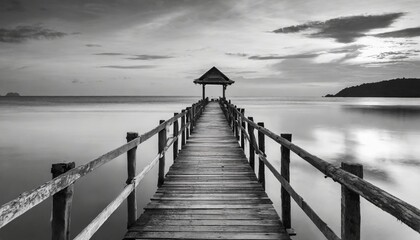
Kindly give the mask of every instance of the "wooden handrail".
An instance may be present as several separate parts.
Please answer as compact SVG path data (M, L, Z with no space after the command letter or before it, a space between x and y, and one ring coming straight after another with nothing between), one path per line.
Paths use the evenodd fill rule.
M47 182L32 190L23 193L15 199L7 203L3 204L0 208L0 228L5 225L51 196L75 182L75 181L93 171L101 166L131 149L139 144L141 138L137 138L132 141L117 148L97 158L86 164L77 167Z
M4 204L0 207L0 228L1 228L48 198L69 186L82 177L86 175L121 155L136 147L167 127L179 119L186 116L190 112L186 111L182 111L182 112L163 122L156 127L123 145L85 164L72 169L61 175L47 182L32 190L24 192L14 199ZM128 187L133 183L129 183L121 193L107 208L112 209L114 205L118 203L117 208L121 203L120 198L124 196L124 200L134 188ZM169 145L165 147L165 151L167 150L183 131L188 129L192 125L189 123L184 126L182 130L168 142ZM200 100L196 105L198 106L199 112L194 115L193 118L199 117L207 102L207 100ZM142 173L146 174L149 170L147 172L143 172L136 176L135 181L138 184L143 177ZM106 215L101 215L100 219Z
M175 140L175 138L171 138L171 139L165 147L161 153L157 154L155 158L151 162L151 163L144 168L139 174L135 176L131 182L125 186L122 192L104 209L99 213L95 219L90 222L87 227L84 228L73 240L81 240L90 239L93 235L103 224L111 215L122 203L134 189L138 186L141 181L150 170L157 164L159 159L169 148Z
M401 221L414 230L420 233L420 210L406 202L379 188L363 179L345 171L340 168L329 163L316 156L311 154L305 150L278 135L263 127L259 126L245 117L235 106L224 99L220 99L221 103L228 109L224 110L225 114L231 112L240 117L244 121L245 121L255 129L296 154L309 163L325 175L330 178L358 194L379 208L387 212ZM255 147L256 154L262 154ZM289 191L289 195L293 196Z

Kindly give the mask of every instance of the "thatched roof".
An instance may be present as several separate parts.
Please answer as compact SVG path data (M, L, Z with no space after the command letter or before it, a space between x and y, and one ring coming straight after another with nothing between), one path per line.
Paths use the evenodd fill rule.
M229 79L228 77L215 67L213 67L209 70L199 78L195 80L194 81L195 84L206 84L225 85L230 85L234 83L234 81Z

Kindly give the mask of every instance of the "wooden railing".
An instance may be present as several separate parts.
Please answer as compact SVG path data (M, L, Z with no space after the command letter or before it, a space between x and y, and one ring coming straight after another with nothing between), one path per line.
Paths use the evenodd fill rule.
M23 193L15 199L5 204L0 207L0 229L12 221L48 198L53 196L52 221L52 240L65 240L69 239L69 229L71 205L73 192L73 186L74 182L112 160L121 155L127 153L128 178L125 186L123 190L87 227L74 238L78 240L89 239L121 204L126 198L128 207L127 222L128 227L132 225L137 219L136 200L135 189L150 170L159 162L158 179L158 186L162 185L164 181L165 161L165 153L173 143L174 161L177 156L178 150L179 135L181 138L181 146L183 147L193 130L196 122L202 113L204 108L208 102L208 98L198 102L187 108L180 113L175 113L173 117L167 120L160 120L160 124L153 129L139 136L137 133L131 132L127 133L127 143L93 160L86 164L76 167L74 163L66 163L54 164L52 167L53 179L32 190ZM158 154L140 173L136 175L136 147L156 134L159 135L158 141L159 147ZM168 138L166 134L166 129L173 125L173 136ZM178 122L179 118L181 121L181 128L179 128Z
M265 166L269 169L281 184L281 206L282 220L285 228L291 228L291 215L290 196L294 199L297 204L308 216L324 235L327 239L360 240L360 201L359 196L361 196L379 208L387 212L414 230L420 233L420 210L363 179L363 172L362 165L356 164L342 163L341 168L333 165L313 155L291 142L292 134L284 134L278 135L265 128L263 122L255 123L252 117L245 118L245 110L238 108L225 99L221 98L219 102L228 122L232 129L236 137L240 141L242 149L245 149L245 138L249 143L249 159L251 167L255 169L255 153L259 159L258 179L265 188ZM341 232L341 238L336 235L331 229L305 201L290 185L290 151L292 151L328 177L329 177L342 186ZM281 173L267 160L265 152L265 135L281 145ZM258 133L258 142L254 134L255 129Z

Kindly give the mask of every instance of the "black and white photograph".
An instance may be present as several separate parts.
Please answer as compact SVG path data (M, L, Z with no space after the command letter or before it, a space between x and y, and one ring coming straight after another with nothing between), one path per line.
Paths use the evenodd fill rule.
M420 0L414 0L36 0L0 0L0 240L112 240L117 239L250 240L420 240Z

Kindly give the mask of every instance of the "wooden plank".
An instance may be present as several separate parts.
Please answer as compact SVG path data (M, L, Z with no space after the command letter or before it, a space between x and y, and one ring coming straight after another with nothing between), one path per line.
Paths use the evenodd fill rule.
M149 239L290 239L262 186L258 181L243 152L232 133L220 108L216 103L210 103L203 112L201 118L196 119L194 131L182 149L179 153L175 164L171 166L165 178L164 184L159 188L146 206L144 212L137 221L128 231L124 238ZM198 115L200 110L196 109Z
M272 233L281 232L281 229L278 228L277 223L272 225L226 225L222 226L218 225L214 226L205 226L183 225L152 225L140 227L134 227L130 230L131 232L135 231L152 232L251 232L268 233Z
M128 232L125 237L127 239L239 239L244 240L267 239L275 239L279 240L286 239L290 239L288 235L284 233L248 233L226 232L198 232L200 233L192 232Z

